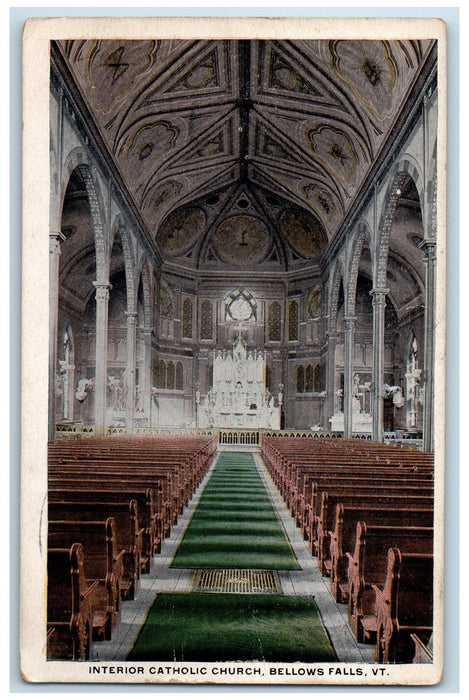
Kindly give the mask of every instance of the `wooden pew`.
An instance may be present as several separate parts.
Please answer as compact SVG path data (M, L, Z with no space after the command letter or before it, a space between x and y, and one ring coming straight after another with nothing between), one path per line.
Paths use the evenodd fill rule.
M48 549L47 560L48 581L47 604L47 660L89 660L92 642L94 593L97 586L97 582L88 583L85 577L83 546L79 543L75 543L70 548Z
M169 535L176 518L176 514L171 497L171 484L162 477L156 478L145 473L135 473L127 474L125 470L115 473L109 473L106 469L91 473L77 469L68 471L68 466L61 475L49 475L48 481L49 489L60 490L74 489L78 486L90 490L102 490L104 486L106 490L129 490L130 493L134 488L143 489L154 489L157 493L157 503L155 517L155 522L157 543L161 543L163 539ZM154 551L160 551L156 547Z
M396 503L391 501L391 505L386 505L381 498L371 500L369 499L361 503L355 501L351 506L339 502L336 506L334 526L330 533L330 540L328 558L321 562L326 573L330 578L330 587L331 593L336 601L346 603L348 599L349 582L348 577L348 558L347 553L354 552L357 529L357 522L364 521L368 527L375 525L388 527L393 526L425 528L433 527L434 514L432 508L403 507L396 507Z
M79 522L95 521L112 517L114 522L114 531L116 550L122 554L122 568L119 579L120 589L120 596L122 600L133 600L137 591L141 568L143 532L143 528L139 530L137 502L133 499L129 501L113 502L106 501L100 502L73 502L49 503L49 519L53 521L66 521Z
M360 466L354 470L349 469L345 470L334 468L323 470L318 469L305 472L300 472L297 476L297 482L292 507L293 513L298 528L308 517L309 509L315 488L334 491L342 487L346 491L348 485L381 486L388 486L390 491L394 487L399 488L405 486L409 488L429 490L433 489L433 475L422 476L409 473L401 473L397 474L391 470L376 470L370 469L366 471Z
M359 476L346 475L341 477L325 475L318 475L307 482L307 499L302 493L297 509L295 521L301 531L303 538L309 542L314 542L312 528L316 518L320 516L321 502L321 492L352 494L354 492L363 492L370 491L374 493L386 491L390 493L402 493L402 495L433 495L433 486L427 482L410 478L392 478L387 476L371 474L367 477L363 477L361 472Z
M425 495L407 494L404 489L390 491L384 488L380 489L373 487L366 489L361 486L349 486L346 493L344 490L336 491L325 491L321 493L321 498L316 500L319 506L316 512L312 509L309 544L311 553L317 556L319 568L322 574L326 574L324 563L329 553L329 534L333 527L337 503L341 503L345 506L368 507L399 508L407 509L412 508L418 509L433 508L433 496L424 491Z
M95 584L93 603L93 640L111 639L111 631L120 618L120 582L123 570L123 551L117 551L115 540L114 522L112 517L107 519L93 522L71 521L49 521L48 532L48 549L70 548L76 543L81 543L83 547L86 570L86 578L89 584Z
M99 462L88 463L79 462L75 464L49 465L49 486L53 486L53 479L74 479L79 482L84 479L88 480L97 479L106 484L113 482L139 480L140 485L144 480L148 488L161 489L164 507L167 511L165 526L168 529L177 522L178 516L183 508L183 503L188 496L185 489L181 487L179 471L171 468L148 466L137 466L127 462L123 464L104 465Z
M158 503L156 489L146 488L139 489L135 486L125 483L118 484L120 488L98 490L93 487L87 489L83 483L81 488L48 488L48 504L57 504L69 502L81 503L94 502L107 502L118 503L123 502L125 498L137 501L138 529L142 531L141 573L149 573L155 551L160 551L161 543L156 541L157 533Z
M369 525L362 521L357 523L357 532L353 554L346 553L349 561L348 570L349 593L348 606L349 625L357 641L362 642L372 642L376 634L376 616L374 610L374 586L379 588L384 585L387 573L388 553L389 548L396 548L404 552L431 555L433 550L433 528L403 527L389 527Z
M398 548L389 548L386 575L383 586L373 585L376 626L376 662L381 663L411 663L415 656L415 647L412 637L418 639L417 635L431 635L433 622L433 555L401 552Z

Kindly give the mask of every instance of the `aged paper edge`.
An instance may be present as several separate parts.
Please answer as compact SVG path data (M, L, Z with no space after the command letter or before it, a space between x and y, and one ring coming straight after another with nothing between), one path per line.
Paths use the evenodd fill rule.
M435 558L440 564L435 571L435 643L433 664L387 666L385 677L335 674L336 668L352 671L367 666L363 664L323 664L324 676L308 677L300 675L301 664L230 663L222 665L261 670L262 676L245 674L236 679L237 683L261 684L348 685L434 685L441 681L443 669L444 454L445 450L446 246L446 26L442 19L398 18L278 18L164 17L88 18L69 17L65 18L31 18L25 23L23 53L23 246L22 250L21 463L20 655L22 678L30 682L157 683L233 683L232 676L213 675L213 668L221 664L170 664L181 667L193 667L188 676L168 675L159 678L150 667L161 666L157 662L137 664L144 671L116 676L91 676L88 668L96 662L45 662L46 598L46 524L44 516L47 488L46 470L47 460L48 337L49 201L49 41L53 39L83 38L122 39L158 38L281 39L373 38L396 39L432 38L438 40L438 170L437 291L435 333L435 397L434 401L435 437L435 518L437 529L435 540ZM288 669L284 675L269 675L272 666ZM126 662L116 662L114 666L131 666Z

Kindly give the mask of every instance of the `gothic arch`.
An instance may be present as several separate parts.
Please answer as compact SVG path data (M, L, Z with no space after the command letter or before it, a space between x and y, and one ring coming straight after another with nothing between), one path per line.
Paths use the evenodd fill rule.
M348 275L346 283L347 287L344 291L345 298L344 302L345 306L345 316L354 316L355 309L356 291L357 281L360 261L362 254L365 241L369 241L372 258L372 269L374 268L373 261L373 255L371 241L371 233L367 223L360 223L357 229L352 243L350 259L348 267Z
M344 272L341 260L338 257L333 264L329 277L327 309L327 331L332 334L336 331L337 325L338 303L339 298L340 282L344 283Z
M152 325L152 308L151 297L150 274L148 268L148 262L143 254L142 254L136 270L135 283L136 295L138 294L139 284L142 283L143 301L144 327L149 329Z
M66 176L63 180L63 185L61 195L61 210L62 210L65 194L70 177L73 171L77 169L84 181L88 197L91 219L92 220L96 255L96 273L97 281L105 284L108 280L108 270L109 260L105 222L104 210L100 188L98 183L92 172L92 167L81 149L74 149L65 163L64 169Z
M419 197L423 220L425 220L424 203L424 184L420 166L412 156L405 154L394 166L389 176L389 183L384 200L383 208L379 224L376 251L376 268L375 285L382 288L386 287L386 271L390 236L397 204L406 178L410 176L416 187Z
M113 245L118 235L121 240L123 249L124 265L126 282L127 302L127 311L133 313L136 311L137 299L136 299L138 287L134 273L135 269L133 252L132 247L132 242L123 218L119 215L115 221L111 231L111 235L109 243L109 265L111 265L111 260Z

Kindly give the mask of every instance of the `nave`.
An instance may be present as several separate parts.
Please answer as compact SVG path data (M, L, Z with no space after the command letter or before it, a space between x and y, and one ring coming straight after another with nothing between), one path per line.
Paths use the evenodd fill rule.
M313 598L319 610L320 616L338 661L361 663L374 663L373 646L356 642L348 626L346 606L338 604L333 600L324 577L320 574L315 559L311 556L308 547L266 469L259 452L246 451L237 455L252 455L255 465L276 515L296 559L298 568L287 570L277 570L279 590L283 596ZM149 609L158 593L187 593L195 590L191 568L172 568L171 564L219 459L225 452L220 452L178 522L173 528L170 537L165 540L150 573L142 576L139 591L135 599L123 602L121 608L121 621L113 631L111 641L95 642L93 648L93 660L114 661L126 659L143 625Z
M154 435L63 440L49 445L48 538L48 656L49 660L298 661L356 661L362 652L379 663L431 663L433 638L434 567L433 455L419 451L354 439L295 438L263 435L259 452L251 446L218 449L215 435ZM199 640L198 628L207 629Z

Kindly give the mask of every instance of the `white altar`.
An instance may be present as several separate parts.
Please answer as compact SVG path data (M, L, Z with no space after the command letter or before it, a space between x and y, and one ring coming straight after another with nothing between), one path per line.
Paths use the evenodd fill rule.
M257 350L248 351L242 337L238 336L231 351L215 351L213 361L213 385L205 396L196 395L198 427L203 428L219 427L224 428L258 428L279 429L282 398L281 392L276 398L270 393L265 385L266 365L265 354Z

